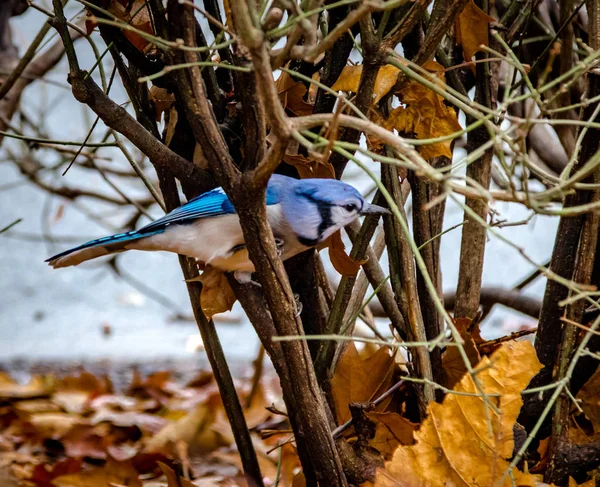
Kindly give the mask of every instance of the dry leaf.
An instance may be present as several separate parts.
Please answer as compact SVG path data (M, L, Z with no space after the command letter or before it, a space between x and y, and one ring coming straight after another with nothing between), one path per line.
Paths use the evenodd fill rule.
M54 386L54 379L51 377L33 376L28 384L20 384L16 382L6 373L0 371L0 399L24 399L45 396L50 394Z
M378 470L375 487L406 485L425 485L433 487L454 486L480 486L497 485L507 468L513 452L513 428L522 405L521 392L541 368L532 344L527 341L505 343L489 358L484 358L476 370L479 383L486 394L500 394L499 398L488 396L488 401L494 405L497 411L481 397L473 395L460 395L448 394L442 404L430 403L427 417L415 434L416 444L412 446L399 446L391 461L386 463L385 469ZM476 394L478 390L471 375L465 375L454 391ZM534 476L513 470L514 480L518 486L535 486ZM508 475L500 485L505 486L512 485Z
M52 480L58 477L69 474L73 474L81 471L82 465L82 459L68 458L63 460L62 460L51 466L43 464L36 465L30 480L38 487L53 487Z
M488 27L490 23L496 20L487 14L476 5L473 0L470 0L465 6L461 13L457 17L455 21L456 39L457 44L462 46L463 53L465 61L471 61L476 52L480 50L481 45L489 46ZM475 71L475 66L471 66L472 70Z
M196 279L202 282L201 303L203 311L209 320L215 314L231 310L236 300L235 295L226 277L224 272L211 266L207 265L204 272ZM244 250L242 252L248 252Z
M369 444L380 452L386 460L391 458L396 449L400 445L410 445L414 444L414 432L417 428L418 424L413 423L395 412L368 412L366 415L370 420L375 422L376 430L374 438L369 441Z
M387 347L381 347L376 353L365 359L361 358L353 342L350 342L338 363L332 381L332 392L336 409L338 424L343 424L352 417L348 405L353 402L369 402L387 390L391 385L394 363L394 358ZM389 401L385 401L378 406L377 410L383 410Z
M568 486L569 487L596 487L596 483L594 477L589 480L581 484L579 484L571 477L569 477Z
M358 261L353 260L345 251L345 246L341 236L341 231L338 230L322 243L319 247L319 249L328 247L330 259L337 272L344 276L354 277L359 272L360 266L366 262L366 260Z
M335 172L333 166L328 162L324 162L313 157L307 157L300 154L290 154L286 152L283 157L284 162L295 167L301 179L310 178L318 178L331 179L335 178Z
M132 2L129 0L112 0L107 10L120 20L131 25L142 32L149 34L154 34L151 21L150 14L146 5L146 0L135 0ZM151 43L139 34L131 30L122 30L123 34L133 45L137 49L142 52Z
M174 94L169 92L167 89L158 87L156 86L152 86L149 91L149 97L152 102L154 106L155 118L157 122L160 122L163 113L168 112L175 103L175 99Z
M400 71L398 67L388 64L380 68L375 81L372 104L376 104L392 89L396 82ZM357 92L363 67L361 64L354 66L345 66L340 75L332 87L334 91L342 91Z
M56 478L52 481L52 485L59 487L109 487L111 484L124 485L128 487L142 487L142 483L138 476L137 472L130 462L119 462L109 459L104 467L61 476Z
M409 81L397 94L400 99L406 106L397 108L392 111L385 124L385 128L389 130L396 129L399 133L414 134L417 139L429 139L449 135L462 129L453 108L447 107L444 103L442 97L416 81ZM419 152L424 159L430 159L440 156L452 157L451 145L450 141L441 142L419 146ZM429 61L422 66L433 74L429 78L440 86L445 87L445 80L439 64L433 61Z
M442 365L444 372L444 381L443 385L448 388L452 388L463 376L467 372L467 368L458 346L448 346L442 356ZM463 348L469 360L471 367L477 365L481 358L476 346L474 340L466 330L461 330L460 335L464 343Z
M600 369L597 370L581 389L578 393L576 397L580 402L579 403L585 414L591 423L595 434L600 433Z
M296 116L300 116L311 115L313 111L313 105L305 101L304 98L308 90L304 84L291 78L291 76L287 73L283 72L276 81L275 83L282 106Z

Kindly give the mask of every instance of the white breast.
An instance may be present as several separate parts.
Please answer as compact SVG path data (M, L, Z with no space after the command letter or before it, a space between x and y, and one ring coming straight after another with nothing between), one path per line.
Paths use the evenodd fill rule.
M254 272L254 267L245 249L231 254L231 249L244 243L243 235L237 215L225 215L216 217L201 219L193 223L185 225L171 224L163 233L133 242L126 248L151 251L168 251L195 258L202 262L226 271L235 271ZM307 249L297 241L294 233L284 219L280 205L272 205L267 207L267 213L270 224L276 238L284 239L284 248L282 259L285 260Z

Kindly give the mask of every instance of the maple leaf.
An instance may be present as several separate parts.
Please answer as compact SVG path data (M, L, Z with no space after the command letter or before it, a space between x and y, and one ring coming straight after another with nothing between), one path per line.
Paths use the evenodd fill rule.
M457 17L455 21L456 39L457 44L461 45L465 61L471 61L473 57L480 49L481 45L489 46L488 27L490 23L496 20L487 14L476 5L473 0L470 0L465 6L462 11ZM475 66L472 64L471 69L475 72Z
M453 390L470 395L448 394L442 404L429 403L427 417L415 435L416 445L398 447L392 459L377 474L375 487L388 487L400 485L427 485L432 487L497 485L508 467L514 449L513 428L522 405L521 392L541 368L532 344L526 341L504 343L490 358L485 357L474 371L484 393L497 395L488 397L494 408L481 397L471 375L465 375ZM514 481L508 476L501 485L535 486L534 476L513 470Z
M393 87L397 80L400 69L395 66L388 64L380 68L375 81L372 104L377 104ZM357 92L363 67L361 64L354 66L345 66L340 75L332 87L333 91L342 91Z
M454 109L445 105L442 97L416 81L409 81L397 94L400 99L406 106L397 108L392 111L385 123L385 127L389 130L396 129L399 133L414 134L419 139L426 139L440 137L462 130ZM419 146L419 152L424 159L430 159L440 156L452 157L451 140ZM442 66L432 60L422 66L433 74L429 78L440 86L445 88L445 82Z
M351 418L349 404L353 402L368 402L377 397L387 390L391 384L394 365L394 358L387 347L382 347L374 354L365 359L360 356L353 342L350 342L338 363L332 381L332 392L335 404L338 422L341 425ZM378 410L384 410L389 401L384 401L378 405Z

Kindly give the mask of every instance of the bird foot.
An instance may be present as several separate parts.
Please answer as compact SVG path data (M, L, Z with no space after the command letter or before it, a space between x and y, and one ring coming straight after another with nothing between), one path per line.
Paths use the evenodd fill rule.
M277 253L280 258L283 254L284 248L283 250L284 244L284 240L279 238L275 238L275 241Z
M240 271L235 271L234 274L234 278L241 284L251 284L255 285L259 287L262 287L260 283L259 282L252 279L252 272Z
M303 309L303 305L301 301L300 302L300 298L299 294L295 293L294 296L294 298L296 306L296 312L295 316L297 317L301 314Z

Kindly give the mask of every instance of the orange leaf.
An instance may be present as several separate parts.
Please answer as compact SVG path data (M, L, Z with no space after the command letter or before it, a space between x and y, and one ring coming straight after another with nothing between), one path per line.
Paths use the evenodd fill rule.
M495 485L506 487L511 485L528 486L536 485L534 476L513 469L513 476L504 476L514 449L513 429L523 401L521 393L541 368L532 344L526 341L504 343L490 358L485 357L474 371L483 392L489 395L487 402L482 396L471 375L465 375L454 389L458 394L449 393L441 404L433 402L428 405L428 415L415 435L416 444L409 446L399 446L392 459L377 474L375 487L390 487L399 485L426 485L432 487L441 487L452 485L458 487L469 487ZM496 407L490 407L489 401Z
M295 167L299 174L300 178L320 178L331 179L335 178L335 172L331 163L321 161L313 157L307 157L300 154L291 154L287 153L283 157L284 162Z
M231 310L236 300L235 295L226 277L224 272L207 264L205 271L197 278L192 280L202 281L201 303L204 314L210 319L213 315Z
M305 101L304 98L308 90L305 85L301 82L293 80L289 74L284 72L280 76L275 83L277 88L280 100L284 108L290 111L294 116L303 116L312 114L313 110L313 105Z
M457 44L462 46L463 53L465 61L471 61L473 57L480 49L480 45L489 46L488 27L490 23L496 20L487 14L476 5L473 0L470 0L465 6L461 13L457 17L455 21L456 39ZM470 67L475 72L475 65Z
M397 67L388 64L380 68L376 78L373 94L373 104L377 104L392 88L396 82L400 71ZM361 64L354 66L345 66L340 75L332 87L334 91L342 91L357 92L363 67Z
M367 412L367 417L376 424L376 430L374 438L369 441L369 444L380 452L386 459L390 459L399 445L410 445L414 444L413 432L417 429L418 425L411 422L397 413L391 412Z
M146 5L146 0L135 0L132 2L120 0L112 0L107 10L120 20L131 25L137 29L148 34L154 34L150 14ZM133 44L136 49L143 52L150 42L136 32L129 30L123 30L123 35Z
M385 123L385 127L389 130L396 129L399 133L414 134L419 139L435 138L451 134L461 129L454 109L445 105L442 97L416 81L409 81L397 94L400 99L406 106L397 108L392 111ZM452 157L451 140L440 142L419 146L419 152L424 159L430 159L440 156ZM433 61L428 61L423 67L432 73L430 79L445 88L445 80L440 65Z
M394 358L387 347L381 347L376 353L365 359L361 358L353 342L350 342L338 363L332 381L332 391L336 409L338 424L343 424L352 417L348 405L353 402L368 402L375 398L378 392L382 393L390 387L394 365ZM382 411L388 403L383 402L377 407Z
M327 239L321 246L321 248L328 247L330 259L334 267L341 275L353 277L358 273L360 266L366 262L366 260L358 261L353 260L345 251L345 247L341 235L341 231L337 231Z

